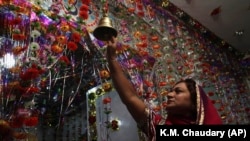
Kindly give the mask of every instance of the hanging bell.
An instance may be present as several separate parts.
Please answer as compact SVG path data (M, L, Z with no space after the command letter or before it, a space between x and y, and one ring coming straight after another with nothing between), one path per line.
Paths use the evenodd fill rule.
M115 30L112 26L112 22L108 16L107 13L104 13L104 14L100 21L99 20L99 24L97 28L95 28L94 32L93 30L93 35L99 40L104 41L108 41L112 39L110 38L114 37L112 36L117 37L117 33L118 34L116 30L116 28Z

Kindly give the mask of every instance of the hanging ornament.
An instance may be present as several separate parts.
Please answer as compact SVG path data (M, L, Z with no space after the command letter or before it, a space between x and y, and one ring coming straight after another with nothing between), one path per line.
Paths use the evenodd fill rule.
M103 41L107 41L111 40L112 37L117 37L118 32L117 31L114 27L113 29L112 21L109 17L108 13L109 13L108 3L105 3L103 6L102 10L103 14L103 16L100 20L98 26L94 29L93 34L94 35L96 39Z

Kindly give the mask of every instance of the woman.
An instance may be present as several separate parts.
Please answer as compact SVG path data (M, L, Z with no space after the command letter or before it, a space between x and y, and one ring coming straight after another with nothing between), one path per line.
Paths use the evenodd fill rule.
M111 41L107 41L107 60L109 64L110 72L111 76L114 86L120 97L122 101L126 106L128 110L139 126L148 136L152 140L154 140L155 134L155 125L164 124L170 125L175 124L195 124L199 125L206 124L222 124L221 119L216 109L211 101L207 96L201 87L197 85L195 81L191 79L182 80L176 83L173 88L171 92L167 96L167 104L166 108L167 112L167 118L164 118L159 115L154 114L154 112L138 97L136 92L131 82L127 78L124 74L122 69L120 65L116 60L116 48L117 42L116 38L112 38Z

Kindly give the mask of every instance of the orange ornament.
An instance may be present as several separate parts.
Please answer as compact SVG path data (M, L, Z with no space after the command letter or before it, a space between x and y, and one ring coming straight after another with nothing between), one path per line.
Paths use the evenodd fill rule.
M107 82L103 84L102 87L106 93L107 92L109 91L113 88L112 87L111 83Z
M52 45L51 47L51 51L55 53L59 53L58 54L63 52L63 48L58 45Z
M167 83L165 82L159 82L159 86L166 86Z
M155 35L151 37L151 40L154 41L158 41L158 36Z
M158 44L154 45L153 44L153 49L159 49L160 47L160 45Z
M154 57L158 58L162 56L162 53L159 51L158 51L154 53Z
M135 12L135 8L131 7L132 8L128 8L128 12L130 13L134 13Z
M61 35L62 36L57 36L56 38L58 43L63 44L65 44L67 42L67 38L66 37Z
M110 77L110 73L106 70L101 70L100 72L100 76L102 79L106 79Z
M139 55L143 56L147 56L149 53L147 51L141 50L140 52L139 50Z
M60 28L63 32L66 32L70 30L70 26L67 24L62 24Z

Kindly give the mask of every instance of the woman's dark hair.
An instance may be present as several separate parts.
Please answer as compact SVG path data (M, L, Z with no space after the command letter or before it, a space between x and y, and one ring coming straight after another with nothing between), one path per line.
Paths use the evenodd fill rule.
M196 119L197 112L197 108L196 110L197 104L197 98L196 87L196 83L193 79L187 78L189 79L184 79L177 82L176 84L183 83L183 81L186 85L190 93L192 105L193 105L192 109L193 117L194 115Z

